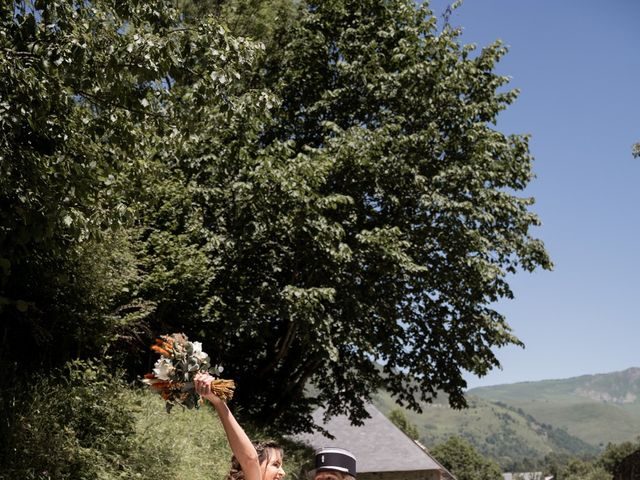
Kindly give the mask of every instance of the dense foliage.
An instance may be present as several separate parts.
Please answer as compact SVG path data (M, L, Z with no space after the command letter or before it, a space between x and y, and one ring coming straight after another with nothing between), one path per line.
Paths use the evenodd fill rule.
M409 437L414 440L419 440L420 435L417 427L408 420L403 410L399 408L395 408L389 412L388 417L390 421L404 432Z
M2 199L0 242L2 257L0 305L3 322L3 360L17 360L23 367L44 362L55 364L74 356L95 352L118 324L119 307L131 305L128 284L137 280L131 234L122 228L139 216L139 205L149 206L150 199L161 196L163 167L172 168L166 163L199 142L196 133L206 136L208 129L243 113L230 82L258 48L230 36L210 17L187 29L170 3L104 2L51 2L16 2L13 9L2 10L1 100L0 189ZM263 103L253 98L244 100L255 110ZM151 192L141 190L156 179Z
M601 454L597 461L597 466L606 470L610 475L614 475L618 467L626 457L640 450L640 436L634 441L629 441L616 444L609 443Z
M258 137L231 159L232 150L219 163L230 162L222 177L198 175L207 192L207 204L198 207L218 222L206 225L206 235L216 239L216 251L206 257L216 262L214 272L197 276L187 304L216 328L203 330L223 350L223 360L240 384L251 382L252 388L238 391L239 398L267 422L279 417L288 425L297 425L302 414L317 402L327 404L331 412L350 411L357 420L363 401L383 382L399 398L415 407L414 394L428 399L439 388L449 393L454 404L463 404L461 368L483 374L498 363L489 348L515 341L501 315L488 306L496 299L511 294L503 276L520 265L528 269L549 263L539 242L530 238L527 229L538 221L528 210L529 201L506 192L523 188L531 174L525 137L506 137L490 127L500 110L514 99L514 92L496 92L507 80L490 72L505 49L495 44L476 56L456 42L456 32L437 33L434 19L408 2L323 2L304 11L295 27L271 34L280 42L279 54L265 58L257 73L262 84L276 92L282 102ZM151 275L185 272L172 250L165 259L153 258ZM187 306L170 300L165 304L167 324ZM302 398L305 384L314 383L318 398ZM371 362L372 358L385 364L383 375Z
M559 480L609 480L613 478L603 467L587 462L579 460L572 460L559 476Z
M0 159L0 314L2 318L2 362L20 372L107 350L135 374L147 369L146 344L154 334L182 331L197 339L239 385L236 400L255 419L289 430L311 429L309 412L321 403L333 414L347 411L355 422L365 415L363 404L382 383L399 400L414 408L443 390L455 406L465 405L463 370L483 375L498 364L492 348L518 342L494 302L511 294L506 274L551 265L542 244L529 233L539 220L529 209L534 200L516 195L533 177L526 136L502 134L495 126L498 115L517 95L504 89L507 79L492 71L506 49L497 42L479 51L459 43L458 32L439 28L429 10L408 0L257 1L243 11L240 2L95 2L47 2L16 2L1 12Z
M88 478L132 478L138 471L131 469L141 465L133 460L138 455L143 456L144 445L134 445L131 440L135 424L133 412L123 404L124 385L108 373L103 366L91 363L75 362L68 365L65 371L32 380L30 384L18 383L4 390L0 398L5 405L4 411L9 414L3 419L3 441L0 450L1 479L65 479Z

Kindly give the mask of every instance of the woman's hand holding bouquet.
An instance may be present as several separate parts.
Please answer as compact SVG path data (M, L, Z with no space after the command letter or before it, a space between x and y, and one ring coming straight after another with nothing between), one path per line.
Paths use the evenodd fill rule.
M205 372L201 372L195 375L194 380L195 391L200 397L211 401L214 405L218 402L224 402L224 398L216 392L215 385L217 379L210 374Z

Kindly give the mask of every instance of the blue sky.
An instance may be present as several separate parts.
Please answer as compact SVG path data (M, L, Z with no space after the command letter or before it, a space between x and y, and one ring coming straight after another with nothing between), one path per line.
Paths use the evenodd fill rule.
M534 209L544 223L534 234L544 241L556 267L550 272L520 273L510 279L516 298L497 305L527 348L508 347L495 351L503 367L482 378L467 375L468 387L567 377L623 370L640 364L640 159L632 158L631 146L640 138L640 0L597 1L593 0L465 0L450 18L451 25L463 27L462 43L474 43L481 47L499 38L509 47L509 52L498 65L497 72L512 77L511 86L522 90L519 99L501 115L496 128L505 133L530 133L536 178L524 194L536 197ZM429 3L435 14L440 15L450 1L436 0Z

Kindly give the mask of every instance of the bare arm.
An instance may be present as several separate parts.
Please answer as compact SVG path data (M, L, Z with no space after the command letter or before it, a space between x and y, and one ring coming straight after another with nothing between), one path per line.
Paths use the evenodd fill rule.
M215 409L221 421L232 451L234 455L240 464L246 480L261 480L261 471L257 452L243 429L238 423L232 414L225 402L211 392L210 383L214 378L207 374L198 374L195 379L195 384L196 392L211 402Z

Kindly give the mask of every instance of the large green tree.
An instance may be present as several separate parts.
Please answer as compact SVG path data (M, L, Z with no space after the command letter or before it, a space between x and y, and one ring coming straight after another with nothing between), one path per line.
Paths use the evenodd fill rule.
M239 383L236 400L257 418L293 429L309 427L308 414L315 405L324 404L331 414L348 412L355 421L366 415L362 404L380 387L388 388L397 399L414 407L443 390L455 406L464 406L464 370L481 375L498 365L493 348L519 342L495 305L499 299L512 297L506 274L551 265L543 246L529 231L540 222L530 209L533 199L517 195L533 177L526 135L505 135L495 127L499 112L514 100L517 92L504 89L508 79L493 72L505 49L499 42L479 51L461 44L456 30L439 29L430 11L407 0L333 1L293 3L282 23L261 28L262 19L277 18L250 10L244 20L232 1L216 10L224 23L226 10L235 35L263 35L269 50L246 85L271 90L279 99L263 122L247 122L241 135L202 144L173 169L178 186L186 182L196 195L166 190L165 206L177 201L180 208L151 209L141 231L145 274L136 295L157 302L154 330L176 326L203 337L210 351ZM282 4L266 1L262 12Z

